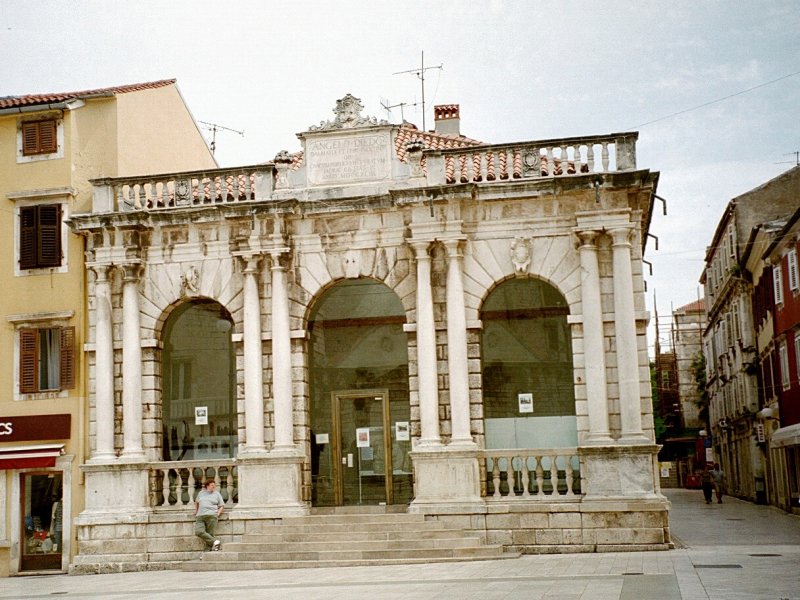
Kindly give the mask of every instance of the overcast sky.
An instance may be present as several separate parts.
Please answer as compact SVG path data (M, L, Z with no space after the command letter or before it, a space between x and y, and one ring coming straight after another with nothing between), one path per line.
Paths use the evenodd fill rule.
M704 252L727 201L790 168L800 147L800 8L795 0L633 2L612 0L597 2L530 1L274 2L138 1L134 2L3 0L0 6L0 96L77 90L175 77L194 117L246 133L217 133L217 159L223 167L271 160L280 149L299 150L295 134L332 116L334 101L349 92L362 99L367 115L388 118L380 103L413 103L422 99L417 77L392 73L419 67L421 50L427 65L444 65L426 73L427 123L431 128L433 103L460 103L462 134L491 143L639 130L638 167L660 172L658 194L668 200L668 217L657 206L650 232L659 237L659 250L648 242L646 258L653 263L653 276L647 276L649 311L656 291L661 322L668 321L669 311L697 299ZM652 123L656 119L735 94L732 98ZM421 109L408 107L405 119L422 126ZM746 93L739 92L783 78ZM400 121L399 108L389 118Z

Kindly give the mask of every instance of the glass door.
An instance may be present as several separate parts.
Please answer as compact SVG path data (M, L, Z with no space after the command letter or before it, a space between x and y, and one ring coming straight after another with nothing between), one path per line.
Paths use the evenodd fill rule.
M334 448L336 475L336 505L372 505L392 503L392 465L390 445L386 433L388 429L388 394L385 390L333 393L333 414L336 431Z
M22 548L20 569L24 571L39 570L62 570L62 537L64 524L62 477L61 473L27 473L21 475L22 533Z

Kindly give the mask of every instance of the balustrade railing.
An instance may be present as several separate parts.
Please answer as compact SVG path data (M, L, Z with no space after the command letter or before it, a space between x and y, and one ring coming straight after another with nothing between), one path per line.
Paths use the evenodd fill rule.
M446 184L505 181L520 179L624 171L636 168L635 144L639 135L635 132L575 138L449 149L423 152L429 184Z
M230 203L252 200L269 200L273 187L273 168L269 165L210 170L158 175L94 180L94 212L122 211L127 212L156 210L160 209Z
M212 480L216 482L216 486L229 508L238 503L238 475L236 466L232 459L220 461L206 461L202 460L162 462L150 465L150 490L151 506L158 508L186 509L192 505L197 494L201 489L205 481Z
M487 481L487 499L518 500L534 500L551 501L555 499L573 499L581 495L580 463L576 448L542 450L534 449L485 450Z

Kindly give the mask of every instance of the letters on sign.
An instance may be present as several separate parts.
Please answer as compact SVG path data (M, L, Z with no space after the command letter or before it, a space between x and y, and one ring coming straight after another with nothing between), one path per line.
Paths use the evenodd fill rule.
M9 422L0 422L0 436L7 435L13 435L13 423Z
M5 442L33 441L44 440L61 440L70 438L71 414L55 414L53 415L18 416L0 416L0 441Z

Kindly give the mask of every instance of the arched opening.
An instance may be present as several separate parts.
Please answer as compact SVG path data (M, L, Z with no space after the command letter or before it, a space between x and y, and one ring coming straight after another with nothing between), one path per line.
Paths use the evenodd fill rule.
M163 338L162 379L163 460L178 461L201 459L221 459L235 456L237 449L235 386L235 360L231 338L232 320L226 309L218 303L210 300L197 300L180 305L172 312L165 323Z
M577 426L573 378L573 358L570 332L567 317L569 310L565 298L555 287L541 280L527 278L506 280L496 287L485 300L481 315L483 325L482 340L482 377L486 448L556 448L577 446Z
M410 423L407 338L402 326L405 321L405 312L397 295L383 283L368 279L343 280L330 288L315 302L309 318L310 407L312 492L312 505L319 506L406 503L411 499Z

